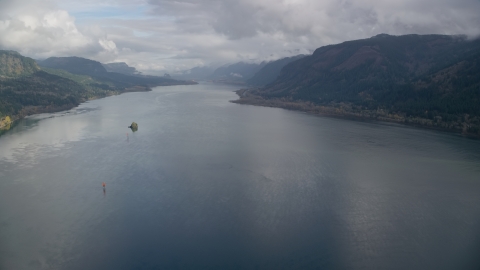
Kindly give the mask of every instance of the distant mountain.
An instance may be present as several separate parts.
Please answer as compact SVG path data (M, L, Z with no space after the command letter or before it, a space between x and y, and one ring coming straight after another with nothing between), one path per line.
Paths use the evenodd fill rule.
M280 74L282 68L286 65L301 58L305 57L305 55L298 55L296 56L283 58L278 60L267 63L266 65L257 72L255 74L253 77L247 80L247 84L258 86L262 86L266 85L275 81Z
M77 57L52 57L39 62L39 66L44 67L64 70L73 74L83 75L87 75L99 80L111 83L118 88L127 88L137 86L151 87L155 86L164 85L191 84L192 82L179 81L169 78L155 76L135 75L130 75L114 72L108 72L104 66L99 62L93 60Z
M465 133L480 134L480 40L470 40L457 36L431 35L415 35L393 36L383 34L367 39L351 41L319 48L311 55L286 65L282 70L277 80L263 88L242 92L240 103L252 103L263 105L285 107L326 114L379 119L461 131Z
M128 75L132 75L139 74L135 67L131 67L129 66L124 62L116 62L112 63L102 64L105 69L109 72L113 72L120 73Z
M21 56L20 54L14 51L8 51L0 50L0 78L14 78L22 76L27 76L32 74L40 70L37 64L33 59L26 57Z
M202 66L204 67L195 67L189 70L181 72L182 73L172 74L173 79L188 80L204 80L211 77L212 76L214 71L215 71L215 68L207 66Z
M97 76L99 75L103 75L107 74L107 71L103 65L99 62L92 60L79 57L51 57L49 58L38 62L41 67L44 67L58 69L62 69L74 74L89 75Z
M279 60L267 63L266 61L259 64L240 62L233 64L225 65L215 69L207 66L203 67L196 67L178 74L171 75L176 79L191 80L212 80L221 82L241 84L264 85L274 81L279 74L281 69L287 64L303 57L303 55L288 58L284 58Z
M239 62L234 64L223 66L216 69L213 74L210 78L214 80L226 81L231 82L245 82L249 79L253 77L257 72L267 64L265 61L259 64Z

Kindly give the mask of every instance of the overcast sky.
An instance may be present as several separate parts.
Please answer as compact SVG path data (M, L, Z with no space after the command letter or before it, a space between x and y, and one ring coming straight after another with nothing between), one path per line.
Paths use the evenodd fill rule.
M321 46L354 39L367 38L383 32L394 35L411 34L464 34L477 38L480 34L480 0L105 0L40 0L0 0L0 48L18 51L24 55L39 59L55 56L80 56L103 62L125 62L145 73L160 74L206 65L216 65L241 61L253 61L270 60L302 53L309 53Z

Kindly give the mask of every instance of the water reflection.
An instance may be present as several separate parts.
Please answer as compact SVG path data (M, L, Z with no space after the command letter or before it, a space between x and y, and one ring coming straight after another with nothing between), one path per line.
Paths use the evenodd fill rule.
M75 117L74 112L81 111L81 114L93 111L93 109L81 108L77 108L70 111L73 113L67 113L43 114L30 117L18 121L13 129L1 136L0 145L0 159L5 159L15 163L20 159L27 160L31 163L35 163L37 156L43 154L43 151L51 151L57 149L61 149L71 142L76 142L85 138L89 134L84 130L90 123L90 119L83 117ZM88 106L86 103L80 106ZM62 117L68 115L70 117ZM41 120L41 126L39 123Z

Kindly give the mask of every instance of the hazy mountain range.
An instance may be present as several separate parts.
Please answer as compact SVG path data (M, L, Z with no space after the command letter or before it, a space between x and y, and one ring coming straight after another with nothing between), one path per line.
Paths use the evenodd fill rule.
M203 66L201 67L195 67L191 69L175 74L170 75L175 79L186 80L193 80L197 81L206 80L210 78L213 74L215 72L216 68L209 66Z
M298 55L296 56L283 58L275 61L269 62L262 67L258 72L256 72L254 76L246 80L249 85L262 86L266 85L275 81L278 77L283 67L292 62L301 59L306 55Z
M109 72L113 72L120 73L128 75L137 75L141 73L137 71L135 67L131 67L129 66L124 62L116 62L112 63L102 64L105 69Z
M180 74L174 75L174 78L180 79L203 80L207 80L219 82L246 85L262 86L272 82L278 77L282 68L289 63L304 57L304 55L297 55L299 56L288 57L273 61L257 63L250 63L240 62L223 66L216 68L205 66L207 67L196 67Z
M321 114L392 121L445 129L480 135L480 40L469 40L460 36L430 35L416 35L394 36L383 34L368 39L356 40L319 48L310 56L301 55L258 64L241 62L216 68L199 67L180 74L183 79L192 78L256 87L239 91L240 99L235 102L302 110ZM184 81L177 81L166 77L144 76L136 73L135 69L124 63L102 64L96 61L75 57L54 57L38 62L11 51L0 51L0 117L10 114L14 118L33 113L68 108L88 99L129 91L140 91L152 86L193 83Z

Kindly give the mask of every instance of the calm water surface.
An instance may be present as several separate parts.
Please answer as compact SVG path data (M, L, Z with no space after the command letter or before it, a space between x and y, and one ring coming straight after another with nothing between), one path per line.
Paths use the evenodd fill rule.
M201 84L193 86L159 87L148 93L131 93L88 102L68 112L40 115L26 119L0 138L0 269L480 269L480 142L450 134L399 126L325 118L285 110L232 104L227 101L237 99L230 86ZM132 133L127 127L133 120L139 124L139 132ZM106 191L102 189L101 182L106 182Z

